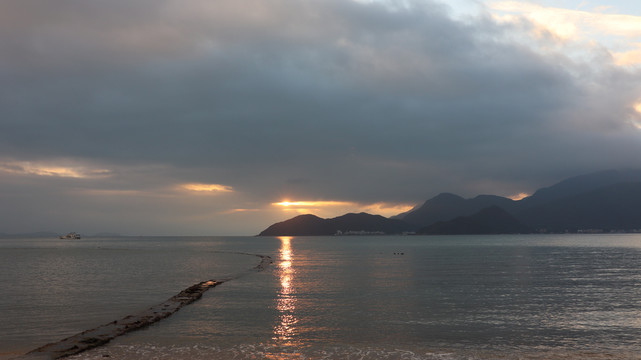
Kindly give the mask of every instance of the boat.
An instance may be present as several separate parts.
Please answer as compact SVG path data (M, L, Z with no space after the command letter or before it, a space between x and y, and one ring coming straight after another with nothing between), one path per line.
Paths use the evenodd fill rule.
M63 239L81 239L81 235L75 232L71 232L65 235L62 235L58 238Z

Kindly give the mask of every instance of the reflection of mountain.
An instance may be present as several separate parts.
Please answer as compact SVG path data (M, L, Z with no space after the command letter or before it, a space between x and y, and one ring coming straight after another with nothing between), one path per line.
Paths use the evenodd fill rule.
M569 178L552 186L540 189L531 196L518 201L498 196L482 195L467 200L454 194L442 193L410 211L388 219L366 214L350 214L332 219L321 219L312 215L304 215L273 225L260 235L331 235L337 231L354 230L379 231L389 234L419 229L421 233L439 234L482 233L508 233L537 231L572 232L589 229L632 231L641 228L641 170L623 170L619 171L606 171ZM372 222L367 227L364 219Z

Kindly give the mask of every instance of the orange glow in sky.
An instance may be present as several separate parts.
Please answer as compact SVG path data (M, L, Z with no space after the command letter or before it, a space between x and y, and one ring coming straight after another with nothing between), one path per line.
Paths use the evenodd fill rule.
M191 183L181 185L182 188L190 191L203 192L233 192L233 187L229 186L217 184L192 183Z
M351 202L331 201L281 201L283 202L273 203L273 205L285 207L293 207L297 206L312 207L339 206L344 206L355 205Z
M295 211L299 213L313 213L319 216L337 216L347 212L363 212L387 216L391 216L411 210L414 206L413 204L381 203L373 203L367 204L345 201L297 201L286 200L270 204L286 211Z
M53 177L82 178L92 178L108 176L111 171L104 169L93 169L79 165L71 165L67 166L63 165L14 161L12 162L0 162L0 170L10 173L22 175L31 175Z
M515 194L508 197L509 198L516 201L520 200L527 197L531 195L531 194L523 192L517 194Z

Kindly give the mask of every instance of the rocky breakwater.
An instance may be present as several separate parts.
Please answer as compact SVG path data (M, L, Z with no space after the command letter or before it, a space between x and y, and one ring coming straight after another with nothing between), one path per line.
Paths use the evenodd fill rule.
M30 359L56 359L76 354L104 344L116 337L152 324L173 314L181 308L198 300L207 290L224 282L219 280L207 280L189 287L164 302L151 307L140 313L133 315L129 315L121 319L82 332L54 343L47 344L15 359Z

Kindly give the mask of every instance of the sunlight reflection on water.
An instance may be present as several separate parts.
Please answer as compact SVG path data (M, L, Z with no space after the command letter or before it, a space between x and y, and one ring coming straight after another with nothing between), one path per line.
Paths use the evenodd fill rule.
M298 339L299 331L297 327L298 319L296 315L296 305L297 301L296 292L294 287L295 271L293 264L291 243L292 237L278 237L282 244L279 250L280 260L278 272L280 281L280 287L276 301L276 308L278 312L278 321L273 327L273 339L276 346L270 351L266 352L265 356L270 359L279 359L298 358L301 354L296 350L301 344ZM293 350L293 352L288 352L288 350Z
M298 320L295 314L297 298L294 289L294 281L295 271L293 267L291 243L290 245L291 237L280 237L281 243L280 253L281 261L279 264L279 272L281 288L278 295L276 308L279 312L279 322L273 327L274 335L273 339L278 342L281 346L292 346L296 345L295 338L297 334L297 330L296 325Z

